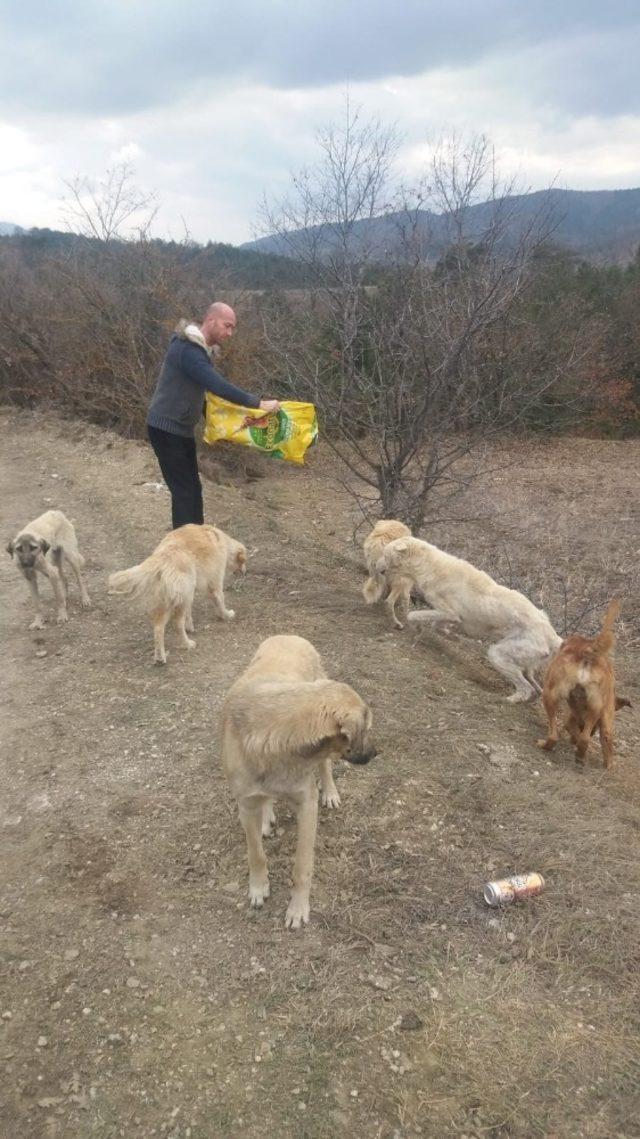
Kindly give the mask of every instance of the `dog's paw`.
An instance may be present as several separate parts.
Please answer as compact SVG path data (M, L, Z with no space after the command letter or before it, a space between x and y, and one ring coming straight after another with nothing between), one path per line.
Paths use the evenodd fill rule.
M57 624L63 624L68 622L68 614L65 609L65 611L59 612L57 616Z
M90 598L87 594L81 597L81 605L83 609L87 609L92 607L92 603Z
M292 898L288 907L285 918L285 927L291 929L296 930L300 928L301 924L307 924L309 921L310 911L309 902L298 899Z
M159 666L164 666L167 662L168 652L163 656L154 656L154 665Z
M193 650L196 646L196 641L187 637L184 641L184 647L188 650Z
M251 908L261 908L265 900L269 897L270 891L269 881L267 879L264 883L251 885L250 883L249 892L250 904Z
M225 611L223 619L227 621L233 620L235 617L235 611L231 609Z
M516 691L506 698L506 702L512 704L530 702L535 695L532 691L528 692Z
M394 616L394 627L398 629L403 629L404 625L398 618Z
M550 740L546 738L542 738L537 740L537 746L543 750L548 751L552 751L555 745L556 740Z
M37 617L30 623L29 628L31 630L41 630L45 628L45 623L43 617Z
M321 800L322 806L332 809L339 807L341 802L340 796L335 785L333 788L329 788L321 792Z

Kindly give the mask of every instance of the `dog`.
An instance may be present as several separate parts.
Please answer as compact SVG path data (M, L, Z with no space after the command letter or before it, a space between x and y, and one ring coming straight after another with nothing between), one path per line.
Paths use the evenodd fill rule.
M363 586L362 591L367 604L374 604L384 598L396 628L403 628L407 617L411 593L411 580L401 575L390 572L384 576L374 568L388 543L398 538L411 537L411 530L404 524L396 520L384 519L378 521L363 543L363 549L369 575ZM400 618L397 614L396 605L400 610Z
M37 574L40 573L49 578L57 604L57 623L63 623L68 621L67 602L67 584L63 568L63 558L70 564L80 589L82 608L90 608L91 601L80 572L86 562L79 551L74 527L61 510L48 510L32 521L7 544L7 551L16 561L29 585L36 609L36 616L30 625L29 629L43 629L45 623L38 589Z
M261 908L269 893L269 880L262 840L274 822L273 799L283 797L296 807L298 833L293 875L293 889L285 919L286 928L296 929L309 921L309 902L318 811L317 774L321 782L323 802L335 806L339 800L331 772L332 757L340 757L354 764L366 764L377 754L370 737L372 718L370 709L350 686L327 678L317 651L306 639L292 635L278 635L264 639L244 673L234 682L225 699L222 718L222 765L233 793L238 801L240 819L246 835L249 869L249 895L251 907Z
M209 525L187 524L166 535L150 556L141 563L128 569L111 574L108 580L109 594L123 595L142 600L150 614L154 636L154 662L159 665L166 664L165 631L167 623L173 618L183 646L187 649L194 648L196 642L186 634L194 632L192 608L196 588L206 589L215 606L220 619L227 621L235 617L234 611L226 608L223 590L225 573L228 568L243 575L246 571L247 555L245 547L216 527Z
M538 746L547 751L552 751L559 739L559 712L562 705L568 705L569 716L565 725L576 751L576 760L584 765L591 737L598 728L605 770L611 766L613 754L615 712L625 706L631 707L630 701L616 696L614 669L609 656L615 644L613 626L620 610L619 601L613 600L608 606L600 633L592 640L576 634L567 638L551 661L545 673L542 700L548 719L547 739L538 740Z
M498 584L487 574L462 559L449 554L426 542L415 538L399 538L389 543L376 564L376 572L382 575L402 575L419 589L432 609L412 610L408 616L409 622L423 622L443 631L454 630L471 637L487 637L494 640L486 655L494 668L513 684L515 691L507 698L511 703L533 699L540 693L541 687L535 675L561 644L561 639L554 630L546 613L536 607L521 593Z

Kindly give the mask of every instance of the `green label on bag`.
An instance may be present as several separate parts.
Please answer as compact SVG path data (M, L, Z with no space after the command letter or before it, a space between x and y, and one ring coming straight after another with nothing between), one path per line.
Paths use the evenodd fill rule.
M250 424L248 428L250 436L255 446L271 453L276 446L290 438L294 429L293 421L281 408L277 412L270 413L265 426L254 426Z

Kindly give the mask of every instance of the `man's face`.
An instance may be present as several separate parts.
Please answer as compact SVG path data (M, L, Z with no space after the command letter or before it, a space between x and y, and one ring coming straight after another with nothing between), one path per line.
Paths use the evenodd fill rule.
M228 313L221 314L208 317L202 329L203 334L208 345L223 344L225 340L232 336L236 328L236 316L230 309Z

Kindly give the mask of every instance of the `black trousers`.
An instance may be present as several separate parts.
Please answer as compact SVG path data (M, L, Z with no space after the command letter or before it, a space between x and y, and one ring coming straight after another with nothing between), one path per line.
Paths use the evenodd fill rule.
M174 529L190 523L200 524L204 522L202 488L198 470L195 439L181 436L147 425L148 436L159 463L162 474L171 494L172 504L172 524Z

